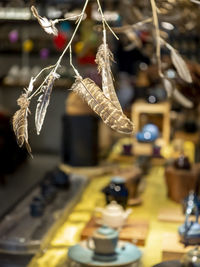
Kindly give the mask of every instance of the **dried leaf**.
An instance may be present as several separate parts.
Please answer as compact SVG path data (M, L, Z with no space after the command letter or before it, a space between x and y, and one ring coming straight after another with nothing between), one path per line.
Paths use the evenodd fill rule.
M200 5L200 1L196 0L190 0L191 2L196 4Z
M73 85L71 89L75 92L82 98L86 101L89 106L102 118L103 122L114 130L120 133L127 134L131 134L133 133L133 129L134 127L132 122L123 114L122 110L117 109L115 105L112 103L110 99L106 97L99 87L91 80L91 79L88 78L84 79L77 79Z
M124 31L124 33L127 37L129 41L133 44L134 44L135 47L137 47L141 48L142 44L140 38L138 38L137 34L132 30L134 29L129 28L128 29Z
M31 154L31 150L30 146L28 142L28 123L27 118L29 111L29 106L30 102L28 99L28 91L25 92L27 93L23 93L19 98L17 101L17 102L20 107L21 108L17 111L16 112L13 117L13 129L16 136L18 145L21 147L22 147L25 142L25 144L27 149L30 154Z
M41 17L38 13L37 9L33 6L32 5L31 10L35 18L37 18L38 21L40 25L41 25L45 32L49 33L47 34L52 34L56 36L58 35L58 31L56 27L55 28L55 24L54 21L50 20L49 20L45 17Z
M117 97L113 82L113 79L111 70L110 61L114 61L113 55L109 48L107 44L101 44L99 48L97 53L95 62L98 64L98 70L102 77L102 89L106 97L110 99L115 106L120 110L121 110L121 106Z
M193 103L188 99L178 90L177 89L173 83L173 81L172 81L168 78L165 77L162 79L163 83L164 87L165 87L168 97L171 97L180 104L184 107L187 108L191 108L193 107Z
M178 73L181 78L185 81L189 83L192 83L192 78L189 70L185 62L181 56L176 50L171 47L170 50L171 48L171 58L172 62Z
M53 86L55 79L59 77L59 75L55 73L56 74L50 74L48 78L46 83L43 85L42 90L43 91L42 95L39 96L35 114L35 123L38 136L39 135L43 124L47 109L48 106L50 101L50 98Z
M183 95L180 91L175 88L173 91L173 98L180 104L186 108L192 108L193 106L193 102L191 101Z
M167 96L170 97L172 96L173 92L173 85L171 81L167 78L166 77L162 79L164 87L167 93Z

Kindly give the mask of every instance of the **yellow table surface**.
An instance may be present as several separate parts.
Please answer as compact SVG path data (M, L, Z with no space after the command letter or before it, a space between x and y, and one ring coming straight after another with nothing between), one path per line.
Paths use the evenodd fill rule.
M101 190L108 182L111 176L100 176L92 179L84 192L80 201L76 206L64 224L59 227L50 241L42 247L41 251L33 258L28 267L57 267L66 266L66 262L68 247L73 245L79 242L81 232L85 225L92 215L95 207L98 206L105 206L105 201L104 196L101 192ZM177 232L177 228L181 223L171 223L161 222L157 219L159 211L163 208L170 208L179 207L180 205L167 199L166 194L166 189L164 177L164 168L161 166L156 166L151 168L148 175L145 178L146 187L142 196L143 202L142 206L134 207L131 216L137 219L148 219L150 223L150 228L148 237L146 242L146 246L140 248L143 252L142 263L142 267L149 267L161 261L162 236L166 232Z

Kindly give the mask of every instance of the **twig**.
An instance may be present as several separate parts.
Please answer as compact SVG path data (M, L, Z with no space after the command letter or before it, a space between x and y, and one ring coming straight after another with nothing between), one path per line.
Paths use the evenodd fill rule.
M153 19L154 24L155 28L156 42L156 52L158 68L158 73L160 77L163 77L161 65L161 57L160 44L160 40L159 25L157 13L157 7L155 1L156 0L150 0L152 9Z
M42 73L44 71L52 68L55 67L56 64L49 66L42 69L37 75L37 76L34 77L34 83L37 79Z
M127 30L132 29L137 29L139 27L143 26L145 24L152 22L153 18L152 17L150 18L145 19L142 21L140 21L134 24L130 25L126 25L119 27L112 27L113 31L118 33L122 33Z
M72 60L72 52L71 45L70 45L69 49L70 53L69 51L70 57L70 64L74 71L77 77L81 77L81 76L78 71L74 66Z
M89 1L90 0L86 0L82 11L80 15L80 17L77 24L72 36L69 42L62 53L57 62L53 65L45 68L41 70L39 74L34 78L34 83L36 80L40 75L43 71L52 68L54 68L47 76L40 86L37 88L33 94L29 96L29 100L33 97L40 93L40 91L42 87L48 78L50 74L56 73L57 70L60 65L60 63L62 59L69 47L70 47L76 33L78 29L84 15L87 5ZM73 69L77 71L73 65L71 60L71 65L73 68ZM38 16L38 13L37 14Z
M102 10L101 5L99 0L97 0L97 2L99 9L100 14L101 14L103 26L103 29L105 29L105 24L111 32L118 41L119 39L112 29L107 22L105 18Z
M40 85L35 91L32 95L29 96L28 99L29 100L33 97L39 94L40 92L40 90L47 80L49 77L51 73L52 75L52 70L46 77L42 83Z
M142 26L148 23L152 22L153 18L152 17L150 18L145 19L142 21L140 21L134 24L130 25L126 25L119 27L112 27L112 30L116 33L124 33L124 31L132 29L137 29ZM98 30L102 30L102 26L101 25L97 25L93 28L98 31Z
M58 68L63 57L66 52L70 46L78 29L84 15L84 13L86 9L87 5L89 1L90 0L86 0L83 8L81 13L82 13L79 19L75 29L69 42L62 53L57 62L54 70L56 73L57 68Z
M75 15L70 17L68 17L61 19L56 19L53 21L55 24L61 22L69 20L71 20L79 18L81 15L82 17L82 11L79 15Z

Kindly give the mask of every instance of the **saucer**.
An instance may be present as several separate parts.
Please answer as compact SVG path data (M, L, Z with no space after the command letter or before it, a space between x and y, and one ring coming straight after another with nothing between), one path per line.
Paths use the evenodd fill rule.
M138 262L142 255L140 250L134 245L128 242L123 241L119 241L115 253L117 254L117 258L112 261L103 261L103 259L99 260L95 259L94 255L95 255L93 250L89 249L87 246L87 241L83 241L78 244L69 248L68 253L68 257L72 260L81 264L87 265L90 266L106 266L114 266L112 267L118 266L122 266L130 264L136 262Z
M93 260L98 261L105 262L109 262L109 261L111 262L117 259L118 255L117 253L109 254L106 255L104 254L93 253Z

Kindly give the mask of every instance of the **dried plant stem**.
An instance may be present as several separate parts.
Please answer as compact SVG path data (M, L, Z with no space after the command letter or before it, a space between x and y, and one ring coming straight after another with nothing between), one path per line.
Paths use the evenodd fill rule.
M52 73L52 71L51 71L40 85L34 92L33 94L28 97L28 101L29 100L33 97L39 94L40 92L40 90L47 80Z
M163 44L170 50L174 49L169 43L162 38L160 36L160 40L161 46Z
M78 77L82 78L78 71L74 66L72 60L72 51L71 46L70 44L69 50L70 60L70 64L74 71L76 75L76 77Z
M40 75L46 70L48 70L56 66L54 65L56 64L49 66L42 69L37 75L37 76L34 77L34 83Z
M84 6L80 15L80 19L79 17L78 22L75 29L69 42L63 51L57 62L53 65L48 67L46 67L40 71L40 73L34 78L34 82L35 82L37 78L41 75L42 72L49 69L54 68L47 76L43 82L42 83L28 99L30 100L33 97L40 93L40 91L42 87L47 80L51 74L56 73L57 70L60 65L60 63L62 59L69 47L70 47L76 33L79 27L84 15L84 13L86 9L87 5L89 1L90 0L86 0ZM72 63L71 66L73 67L74 71L75 69L75 68ZM71 63L73 62L69 62Z
M159 25L157 13L157 7L155 1L156 0L150 0L152 9L153 19L154 24L155 28L156 40L156 52L158 68L158 73L160 77L163 77L161 65L161 54L160 47L161 49L160 40Z
M99 6L99 11L101 15L102 19L103 29L105 29L105 24L111 32L118 41L119 39L112 29L107 22L105 18L102 10L101 5L99 0L97 0L98 8Z
M79 27L84 15L84 13L86 9L87 5L89 1L90 0L86 0L84 6L82 10L81 15L78 21L75 29L69 42L62 53L57 62L54 70L56 73L57 68L58 68L63 57L70 46L72 42Z
M61 22L69 20L71 20L79 18L81 15L82 17L82 12L78 15L76 15L61 19L55 19L54 22L55 24Z
M113 31L117 33L122 33L127 30L132 29L137 29L137 28L142 26L148 23L152 22L153 18L152 17L150 18L145 19L142 21L140 21L134 24L130 25L126 25L119 27L112 27Z

